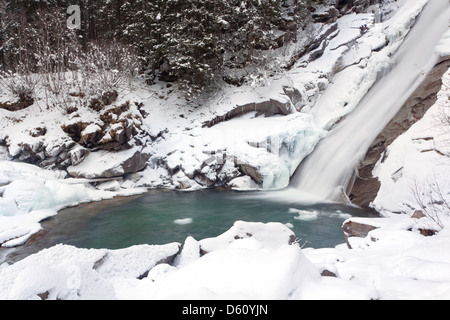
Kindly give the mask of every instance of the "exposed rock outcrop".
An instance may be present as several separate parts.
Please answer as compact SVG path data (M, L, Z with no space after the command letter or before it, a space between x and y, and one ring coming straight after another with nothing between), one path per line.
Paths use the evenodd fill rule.
M204 127L211 127L221 122L227 121L236 117L238 117L251 112L257 112L256 116L260 116L263 115L267 117L278 115L289 115L292 111L292 105L290 101L285 101L285 102L273 99L268 99L261 102L254 102L238 106L225 114L217 117L211 120L204 123Z
M110 107L102 112L98 120L88 123L84 121L76 121L70 124L65 125L61 128L78 144L89 149L105 150L110 151L119 151L131 148L131 140L141 132L142 118L141 113L136 109L132 109L129 101L121 105Z
M397 138L409 129L414 124L422 118L432 105L436 102L438 93L442 85L442 77L450 66L450 59L447 58L437 64L411 96L396 115L379 135L374 142L373 142L359 168L357 177L349 197L354 204L364 208L369 208L370 203L375 199L380 188L380 183L377 178L373 177L372 172L376 164L381 158L389 145Z
M67 170L70 176L77 178L95 179L100 178L111 178L120 177L127 174L138 172L146 168L147 163L151 156L151 154L145 152L138 148L134 148L132 149L120 152L110 152L102 151L91 153L81 164L74 166L70 166Z
M367 224L356 222L350 220L345 223L344 223L343 227L344 237L346 242L349 249L352 249L351 243L350 243L349 239L353 237L364 238L368 236L369 232L374 230L378 228L377 227Z
M381 2L377 0L337 0L336 3L336 9L342 14L347 14L352 12L359 13L363 13L369 6L379 2Z
M14 112L22 110L27 108L33 104L34 103L34 99L30 98L22 98L17 102L12 102L0 103L0 109L6 109L6 110Z

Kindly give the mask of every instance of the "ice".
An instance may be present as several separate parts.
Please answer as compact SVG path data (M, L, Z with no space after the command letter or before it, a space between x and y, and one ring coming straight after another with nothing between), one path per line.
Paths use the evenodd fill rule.
M262 117L248 119L244 117L224 122L204 131L203 135L205 144L212 150L227 150L227 157L235 157L238 162L251 164L258 168L264 179L263 189L270 190L285 188L289 184L290 178L302 160L312 152L316 144L323 137L324 132L316 127L311 116L299 112L291 115L266 118Z
M288 211L291 213L297 213L298 215L293 218L297 220L308 221L312 221L317 219L319 215L320 214L316 211L312 211L302 210L292 208Z
M191 224L193 223L193 219L191 218L186 218L182 219L178 219L174 220L174 223L180 225L186 225Z

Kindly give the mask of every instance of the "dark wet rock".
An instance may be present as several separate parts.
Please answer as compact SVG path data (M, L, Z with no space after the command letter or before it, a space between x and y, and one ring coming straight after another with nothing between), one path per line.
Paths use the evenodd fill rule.
M335 273L328 270L323 270L321 274L322 277L335 277L336 279L337 275Z
M257 168L248 164L242 163L238 163L237 165L239 169L243 174L251 177L257 184L262 185L264 181L263 177Z
M238 105L232 110L223 115L217 117L211 120L204 123L204 127L212 127L220 123L246 114L252 112L256 112L256 116L260 116L263 115L267 117L278 115L287 115L292 112L291 105L290 101L281 101L273 99L268 99L261 102L254 102L243 105Z
M370 232L378 228L376 227L371 225L355 222L350 220L346 222L343 226L343 230L345 239L348 247L352 249L351 245L349 241L349 238L355 237L362 238L366 238Z
M27 108L34 104L34 99L30 98L24 98L22 99L21 99L17 102L8 102L0 103L0 109L5 109L12 112L16 112Z

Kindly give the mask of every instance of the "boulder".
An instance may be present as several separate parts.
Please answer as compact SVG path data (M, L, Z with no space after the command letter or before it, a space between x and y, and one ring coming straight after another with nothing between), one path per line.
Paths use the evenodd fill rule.
M250 165L245 163L237 163L237 166L242 173L246 176L247 176L251 177L253 181L255 181L258 185L262 185L264 181L264 179L262 175L258 170L258 169L253 166Z
M362 238L366 238L370 232L379 228L374 226L349 220L344 223L343 228L344 235L347 245L349 249L352 249L349 239L350 238L355 237Z
M70 176L77 178L85 178L89 179L104 178L109 178L120 177L127 174L139 172L146 168L147 163L151 156L151 154L144 152L139 148L134 148L129 150L118 152L112 152L102 151L92 152L86 157L84 161L77 165L71 166L67 169Z
M292 111L292 103L286 95L286 99L273 99L269 98L260 102L254 102L242 105L238 105L232 110L223 115L217 117L211 120L204 123L204 127L211 127L220 123L246 114L252 112L257 112L256 116L265 115L263 116L269 117L275 115L289 115Z
M262 188L261 185L256 184L251 177L247 176L241 176L243 177L238 177L230 181L227 186L231 189L233 190L240 191L254 190L258 190Z

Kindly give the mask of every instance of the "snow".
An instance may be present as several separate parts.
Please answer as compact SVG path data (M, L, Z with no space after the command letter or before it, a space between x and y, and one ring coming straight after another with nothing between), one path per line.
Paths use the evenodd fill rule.
M82 163L75 166L71 166L67 169L69 173L73 176L86 178L90 179L94 178L98 176L110 175L109 172L113 172L113 176L120 176L124 174L124 170L121 165L122 164L133 156L141 148L136 147L131 149L115 153L113 153L106 151L100 151L93 153L89 154L88 156Z
M372 205L380 212L401 212L411 215L417 210L422 210L421 202L428 206L427 200L429 196L439 197L439 190L449 190L449 181L446 177L450 169L450 163L447 134L448 124L446 120L440 120L448 117L450 70L445 73L443 80L444 84L438 95L438 100L425 115L423 119L415 124L405 133L396 140L387 150L385 159L377 163L373 173L381 181L381 188ZM422 194L428 189L432 191L431 195ZM449 201L448 194L443 193L444 200ZM439 188L432 188L433 184Z
M86 202L108 199L121 195L130 195L146 192L143 188L120 189L112 191L94 189L87 180L65 179L60 172L41 169L32 165L9 161L0 161L0 168L0 208L0 242L2 247L12 247L23 244L33 235L41 230L39 222L49 217L56 215L60 209Z
M278 223L251 223L239 221L226 233L217 237L198 241L191 237L187 238L182 250L172 264L158 263L179 252L180 244L170 244L162 246L136 246L119 250L93 249L80 249L65 245L59 245L42 251L10 266L4 264L0 270L1 284L0 299L39 299L39 295L47 293L48 299L102 299L139 300L143 299L172 300L259 300L320 299L324 300L387 299L450 299L450 253L447 246L450 235L447 228L435 237L426 237L414 232L394 228L388 224L375 230L363 241L364 245L351 250L344 245L326 249L302 249L297 242L289 244L292 233L286 226ZM325 270L333 271L338 277L321 277L320 273ZM200 248L208 253L200 256ZM411 220L406 215L398 219Z
M292 208L288 211L291 213L297 213L298 215L294 217L294 219L306 221L316 220L318 217L319 213L316 211L299 210L299 209Z
M436 52L439 56L444 57L449 56L450 54L450 30L446 32L436 48Z
M238 221L225 233L209 239L187 238L183 245L176 243L160 246L142 245L119 250L83 249L62 245L51 247L11 265L0 265L0 300L79 299L200 299L285 300L294 299L450 299L450 217L443 216L438 225L429 216L421 219L411 218L412 213L421 208L412 187L438 184L442 190L450 190L448 175L450 148L436 120L448 106L450 75L447 71L438 101L422 120L392 144L383 160L379 162L374 172L381 182L381 189L373 205L385 217L377 219L349 219L376 227L364 238L349 238L352 249L343 244L327 249L301 248L288 226L282 224ZM218 151L226 152L232 160L221 164L224 170L233 171L234 158L257 167L264 177L264 189L284 189L298 165L313 149L336 119L350 112L375 81L378 73L389 67L389 55L395 51L427 1L402 0L395 3L397 13L383 23L373 24L372 14L346 15L338 21L339 31L330 41L323 56L309 64L302 61L282 77L270 79L270 85L256 87L249 84L212 100L209 112L195 108L181 111L190 116L180 117L181 97L168 94L168 88L156 88L152 93L139 88L124 97L133 101L145 101L149 115L142 123L148 133L157 138L161 132L167 132L143 150L153 155L144 171L127 179L89 180L95 173L120 166L136 149L111 155L106 152L91 153L82 163L71 167L87 179L67 178L64 172L46 170L11 160L4 147L0 145L0 242L4 248L21 245L41 230L40 221L56 214L62 208L82 203L146 192L142 186L161 187L184 185L189 191L200 188L191 175L199 169L208 177L214 178L212 169L221 159L212 157ZM54 147L68 142L62 138L60 127L64 122L59 114L41 112L38 103L26 110L15 113L16 121L9 122L0 133L0 140L8 140L7 148L11 156L18 155L20 143L27 143L32 147L44 142L44 138L31 136L28 131L50 121L56 125L47 127L47 153L56 154ZM282 93L284 87L293 87L302 94L301 101L292 104L292 113L286 116L258 117L253 112L206 129L203 123L237 105L270 99L283 102L290 101ZM232 179L230 185L237 190L253 190L258 187L249 175ZM293 209L289 211L301 220L317 219L319 212ZM448 54L448 32L435 50L443 56ZM440 232L428 238L420 233L420 229L431 226ZM174 220L175 224L192 223L192 218ZM86 128L84 134L97 131L99 127L92 125ZM370 30L363 36L358 28L366 24ZM13 115L0 109L1 121ZM172 182L169 171L181 167ZM167 169L156 165L162 158L167 162ZM333 272L337 277L320 276L323 271ZM343 70L336 74L334 68L340 64ZM320 99L324 108L315 108ZM93 115L83 113L83 118L88 119ZM16 134L6 137L13 129ZM443 198L450 202L446 193Z

